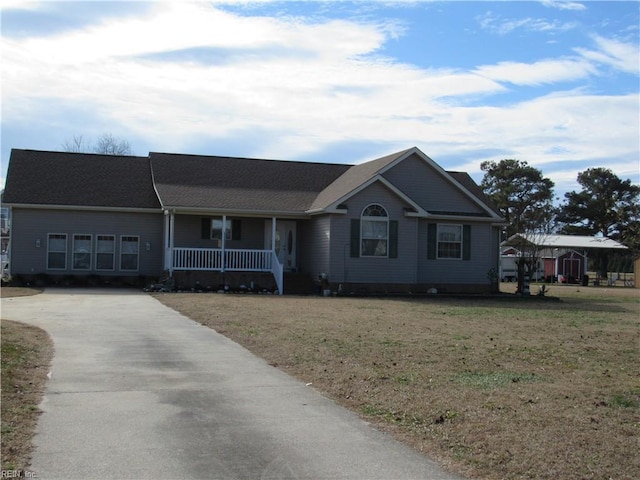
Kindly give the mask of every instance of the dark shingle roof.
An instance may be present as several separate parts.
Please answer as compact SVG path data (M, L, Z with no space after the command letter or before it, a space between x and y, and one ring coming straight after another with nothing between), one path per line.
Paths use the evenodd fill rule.
M4 203L15 204L127 208L161 208L152 184L149 161L148 157L120 156L13 149L10 158L4 195Z
M13 149L11 155L3 201L12 204L121 208L177 208L301 214L310 210L322 210L355 190L412 149L396 153L357 165L318 163L159 153L150 153L148 157L118 156ZM445 172L495 212L499 213L468 174L460 172Z
M407 153L409 149L370 161L352 167L324 189L316 198L311 206L311 210L327 208L331 204L351 192L365 183L378 173L382 169Z
M158 153L150 153L155 186L164 207L223 209L254 211L295 212L303 213L309 208L320 191L349 169L350 165L252 159L211 156L204 156Z

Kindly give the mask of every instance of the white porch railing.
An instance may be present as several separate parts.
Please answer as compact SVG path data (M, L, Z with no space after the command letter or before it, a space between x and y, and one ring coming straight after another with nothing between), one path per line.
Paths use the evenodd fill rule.
M280 295L284 294L283 293L283 284L284 278L283 271L283 265L279 261L275 252L270 250L272 256L272 260L271 265L272 265L271 272L273 273L278 289Z
M209 271L214 270L218 271L222 269L223 264L222 259L222 249L193 248L173 248L173 260L172 264L173 270L198 270Z
M283 293L283 268L274 252L270 250L240 249L217 249L173 247L172 270L228 271L248 271L273 272L279 292Z
M224 250L224 259L222 249L193 248L187 248L177 247L173 249L173 270L180 270L241 271L271 271L272 255L272 250L230 249Z

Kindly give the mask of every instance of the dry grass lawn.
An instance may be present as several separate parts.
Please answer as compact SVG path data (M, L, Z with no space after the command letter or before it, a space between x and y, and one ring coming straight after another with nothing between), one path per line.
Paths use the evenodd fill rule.
M1 382L2 386L1 397L1 462L0 469L8 474L17 470L23 473L28 470L32 446L31 442L40 412L38 408L44 390L50 363L53 353L53 344L47 333L36 327L2 319L1 326ZM40 292L32 289L15 289L8 287L1 289L2 297L32 295Z
M550 293L561 299L463 299L438 297L410 299L376 298L337 298L201 294L155 294L160 301L242 344L274 366L292 374L358 414L454 471L473 478L640 479L638 440L640 433L640 378L639 363L640 289L553 286Z

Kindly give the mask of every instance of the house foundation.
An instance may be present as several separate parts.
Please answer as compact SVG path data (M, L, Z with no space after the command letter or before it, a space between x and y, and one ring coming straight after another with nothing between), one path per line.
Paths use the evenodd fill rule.
M219 291L223 290L228 291L264 291L273 292L277 290L277 286L274 278L271 273L263 272L245 272L233 271L229 272L211 271L173 271L174 285L176 290L186 290Z

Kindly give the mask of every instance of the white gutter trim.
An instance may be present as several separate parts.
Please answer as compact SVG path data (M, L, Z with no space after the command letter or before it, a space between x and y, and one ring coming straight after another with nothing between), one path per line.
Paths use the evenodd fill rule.
M62 205L42 204L33 204L5 203L4 205L13 207L14 208L35 209L56 210L71 210L113 212L145 213L156 213L163 214L163 209L159 207L157 208L143 208L121 207L95 206Z
M304 219L308 218L308 213L301 211L282 211L260 210L243 210L218 208L196 207L177 207L166 205L165 208L170 209L177 214L194 215L201 215L205 214L214 215L222 215L244 217L256 217L273 218L273 216L277 216L278 218L299 219Z

